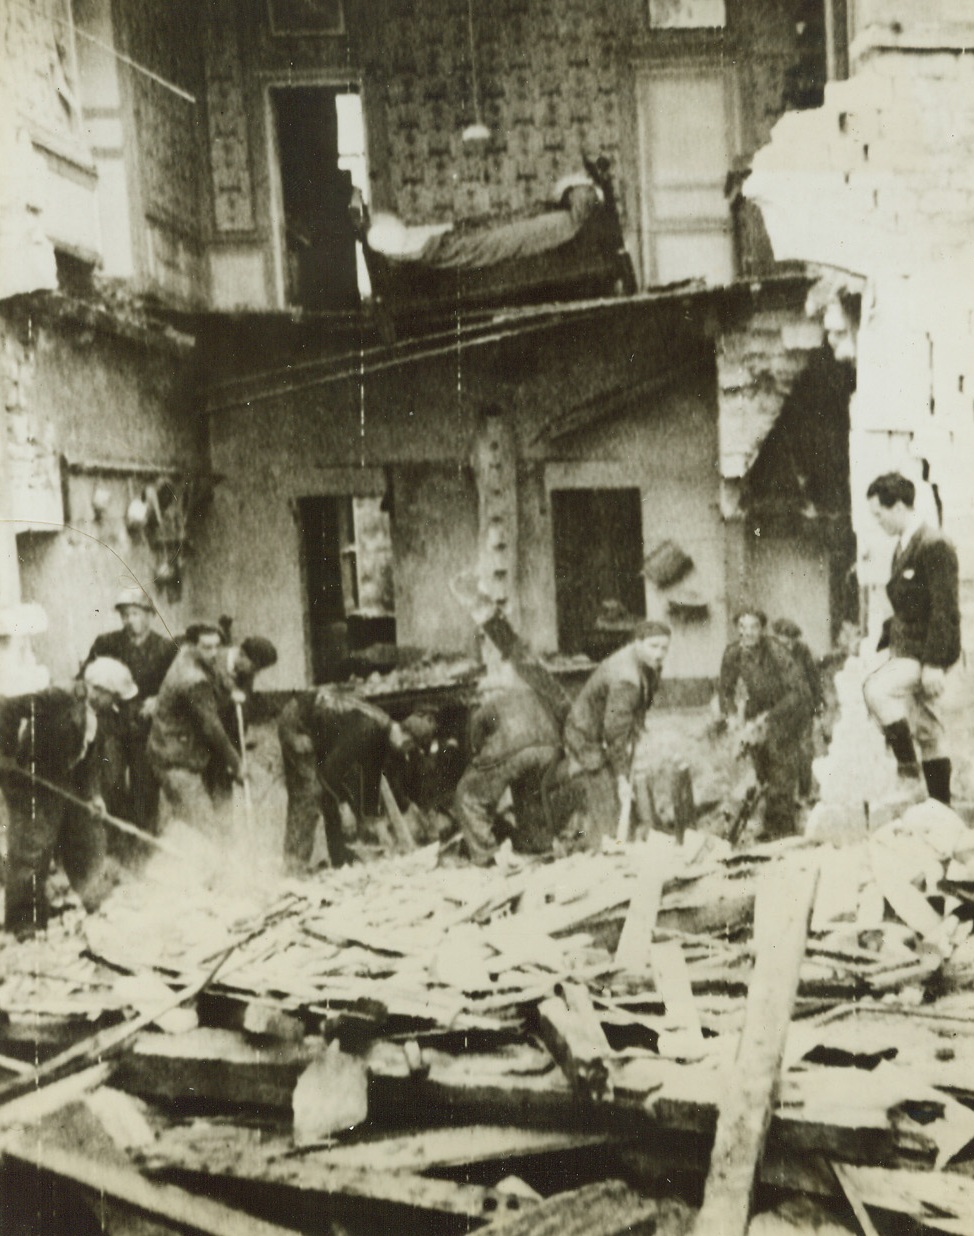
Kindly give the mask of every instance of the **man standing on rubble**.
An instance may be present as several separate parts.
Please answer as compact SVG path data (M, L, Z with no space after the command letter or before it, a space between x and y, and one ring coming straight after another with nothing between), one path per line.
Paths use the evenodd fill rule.
M632 793L631 779L634 750L656 691L671 638L671 628L665 623L649 620L638 623L629 642L601 663L574 701L565 724L564 741L569 776L578 778L584 788L588 843L595 848L603 837L615 835L623 804Z
M767 635L767 617L760 609L744 608L735 617L738 639L729 644L723 656L717 690L722 721L737 719L741 749L750 755L757 780L765 795L764 832L770 839L793 835L797 828L797 799L801 762L801 741L811 715L811 695L797 664L781 644Z
M231 742L220 716L221 692L223 688L217 663L221 647L220 631L215 623L197 622L187 628L185 640L160 689L150 731L148 753L172 816L215 836L219 834L221 821L213 795L203 779L208 767L215 762L235 781L242 781L240 755Z
M478 866L487 866L496 854L495 813L506 790L511 791L516 822L512 838L514 848L525 853L550 849L552 838L544 816L540 782L558 754L560 739L555 721L536 693L523 682L508 661L494 670L490 681L484 680L481 701L470 716L470 739L471 761L455 789L454 808L471 860Z
M159 786L149 761L147 747L152 713L161 684L178 651L175 641L152 630L150 625L155 609L146 592L136 584L122 589L113 607L120 614L121 629L96 636L81 671L97 658L106 657L119 661L128 668L138 689L135 698L104 718L104 748L103 791L107 807L111 814L132 822L148 833L155 834L158 829Z
M885 622L878 650L889 649L888 659L865 680L864 697L868 710L880 726L896 760L902 787L912 798L921 799L926 795L949 805L951 798L951 762L946 751L940 703L948 670L959 660L961 649L957 551L941 532L925 523L914 509L916 490L912 481L895 471L876 478L867 489L868 506L881 529L896 540L887 592L893 613Z
M377 813L380 777L398 761L405 762L415 749L427 748L435 736L435 722L425 714L414 714L398 725L381 709L338 688L327 687L293 698L282 711L278 725L288 802L284 849L286 864L296 875L307 869L311 859L318 816L322 814L331 866L342 866L352 859L344 837L341 808L350 802L349 778L354 775L360 792L360 806L365 814Z
M49 912L45 883L53 860L56 856L87 910L94 910L111 888L104 828L96 813L105 809L99 786L103 721L117 704L135 700L138 689L127 667L116 660L99 657L87 664L81 681L71 689L53 687L31 694L0 699L0 785L8 808L7 863L5 890L5 928L23 937L45 928ZM90 803L93 812L70 798Z

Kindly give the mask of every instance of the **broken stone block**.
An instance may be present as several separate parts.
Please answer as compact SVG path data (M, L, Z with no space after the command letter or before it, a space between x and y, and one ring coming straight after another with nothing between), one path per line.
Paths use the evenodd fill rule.
M367 1093L368 1086L366 1070L361 1061L342 1052L337 1039L332 1041L319 1057L310 1063L298 1079L292 1098L294 1143L300 1146L320 1142L339 1132L353 1128L364 1121L368 1112Z

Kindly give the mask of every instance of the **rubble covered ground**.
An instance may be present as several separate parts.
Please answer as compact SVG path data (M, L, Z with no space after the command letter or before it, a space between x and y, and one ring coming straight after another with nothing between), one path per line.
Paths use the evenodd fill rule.
M253 818L237 805L232 842L218 851L189 827L166 834L178 856L159 852L90 917L68 899L46 935L0 948L0 1130L4 1153L2 1232L430 1232L599 1233L707 1231L708 1197L742 1192L750 1231L971 1232L974 1219L974 847L968 827L950 810L930 801L845 846L794 839L734 849L707 828L552 858L502 853L497 866L475 869L435 841L404 852L366 841L361 863L298 880L282 875L278 829L284 803L269 726L257 729L252 761ZM654 742L657 783L671 758L703 759L706 711L676 714L687 741ZM737 770L730 758L696 781L699 802L725 792ZM756 1155L736 1187L734 1160ZM787 1032L776 1046L765 1041L777 1020Z

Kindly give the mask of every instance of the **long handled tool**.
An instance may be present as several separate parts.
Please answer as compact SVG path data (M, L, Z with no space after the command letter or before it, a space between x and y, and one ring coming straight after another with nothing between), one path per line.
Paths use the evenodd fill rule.
M253 809L249 777L248 763L242 703L236 699L234 703L241 758L242 792L247 828L251 831L253 824Z
M630 835L632 811L634 796L634 784L636 749L636 743L633 741L628 764L628 772L624 785L621 789L621 798L619 818L617 824L616 841L621 844L628 842Z
M162 839L146 832L129 822L117 818L64 788L27 769L23 768L8 758L0 756L0 772L17 776L53 794L85 811L99 821L148 845L156 848L176 858L186 858L178 849Z

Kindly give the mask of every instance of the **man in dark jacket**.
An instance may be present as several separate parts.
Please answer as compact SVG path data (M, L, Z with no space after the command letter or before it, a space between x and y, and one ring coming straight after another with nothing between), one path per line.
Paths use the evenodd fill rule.
M126 666L107 658L97 658L86 667L82 681L72 690L50 688L31 694L0 699L0 752L6 765L0 773L0 784L8 809L7 860L5 899L5 928L22 936L45 928L49 912L45 886L52 860L58 856L69 879L87 909L95 909L110 887L105 865L106 843L103 825L90 812L31 779L35 776L104 810L99 793L99 773L101 758L100 724L116 703L134 700L138 690Z
M173 816L217 836L222 822L203 776L212 762L218 762L233 780L242 780L240 756L231 742L220 717L222 686L217 661L221 646L220 632L215 624L200 622L187 628L185 641L167 674L160 690L152 720L148 746L149 757Z
M940 531L925 524L914 510L915 485L899 473L887 473L875 479L866 492L870 510L884 532L897 539L886 591L893 611L884 627L879 649L889 648L889 658L867 678L863 688L867 707L881 727L897 763L903 788L913 796L922 797L924 792L945 803L950 803L951 762L947 753L939 703L948 670L958 661L961 653L958 564L956 550Z
M158 831L159 786L148 759L147 748L152 712L161 684L177 652L175 641L152 630L150 625L155 609L147 594L136 585L120 592L115 604L122 623L121 629L100 635L94 641L81 670L98 657L109 657L122 663L128 668L138 689L137 696L104 719L103 795L110 813L134 823L152 835Z
M288 799L284 850L287 866L297 874L306 869L311 859L317 819L322 814L331 865L338 867L348 862L351 856L344 839L341 805L356 799L363 815L377 813L380 778L398 756L405 756L412 744L428 745L436 729L427 718L415 716L398 725L383 710L343 690L325 686L312 695L297 696L287 704L280 715L278 727Z
M512 670L506 669L504 679L484 686L482 699L470 717L470 747L472 758L457 787L453 806L472 861L481 866L489 864L498 848L494 830L496 809L506 790L511 790L516 824L512 840L517 851L538 852L549 848L552 838L542 823L541 778L555 760L560 743L557 725L539 698Z
M787 650L767 635L767 616L758 609L744 609L735 616L738 639L727 646L720 669L718 698L723 719L735 719L739 722L741 747L750 754L757 779L765 793L764 832L771 838L794 835L797 825L797 797L801 758L801 738L811 716L811 696L803 677Z
M813 789L814 730L813 725L814 716L822 710L823 696L820 669L810 648L804 640L801 628L793 621L781 617L773 623L772 628L775 637L790 654L802 677L808 690L811 708L799 742L799 763L798 794L803 799L809 798Z
M655 694L671 638L671 627L658 621L643 621L635 627L630 642L602 662L576 697L565 724L564 741L569 776L579 778L585 793L589 844L596 847L604 836L615 836L622 805L631 790L630 781L634 749Z

